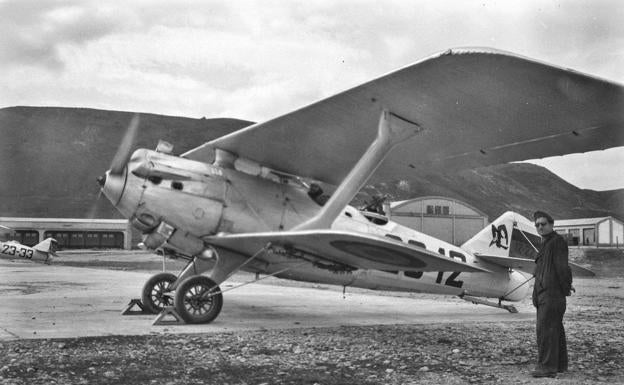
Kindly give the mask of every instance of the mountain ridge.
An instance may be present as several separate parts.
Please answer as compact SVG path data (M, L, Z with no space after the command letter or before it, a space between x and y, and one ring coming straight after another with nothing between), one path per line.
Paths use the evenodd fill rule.
M127 111L113 111L85 108L15 106L0 109L0 131L3 139L0 143L0 182L0 216L51 217L76 217L121 218L106 199L98 199L99 191L95 178L107 170L134 112ZM608 216L624 219L624 189L604 191L583 190L565 181L543 167L527 163L512 163L464 171L447 175L434 174L414 176L408 180L390 181L367 186L362 190L369 195L389 195L391 200L402 200L428 195L441 195L461 200L483 211L492 220L509 209L528 216L536 209L548 211L557 219ZM179 154L213 139L250 125L249 121L226 118L198 119L139 112L140 130L135 147L154 148L160 138L174 144L174 153ZM360 196L353 203L360 204L367 198Z

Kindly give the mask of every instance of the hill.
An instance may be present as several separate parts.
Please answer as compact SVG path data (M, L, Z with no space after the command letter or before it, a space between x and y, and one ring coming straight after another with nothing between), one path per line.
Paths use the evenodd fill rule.
M619 214L624 213L624 189L617 189L619 190L602 191L598 193L599 197L603 200L605 206L609 208L610 211L615 212ZM624 219L621 217L620 215L620 219Z
M528 217L537 209L546 210L557 219L613 216L624 219L624 206L621 197L624 190L601 192L580 189L562 179L543 167L527 163L511 163L471 170L465 170L454 174L444 175L424 175L401 181L394 181L368 186L364 189L367 194L388 194L393 201L408 199L419 196L438 195L459 199L485 212L491 221L509 209Z
M108 111L82 108L24 107L0 108L0 133L3 137L0 146L0 216L67 217L84 217L88 214L103 218L120 218L119 214L105 199L97 200L99 189L95 179L107 170L134 113L130 112ZM174 144L174 153L180 154L205 142L251 124L251 122L234 119L196 119L141 113L139 134L135 147L154 148L160 138Z
M624 277L624 250L620 249L594 248L581 248L571 247L569 250L569 254L570 260L593 271L598 277Z
M80 108L32 107L12 107L0 109L0 216L67 217L79 217L120 218L119 214L106 199L97 200L99 189L95 181L108 167L134 113ZM419 175L404 181L391 181L364 188L368 194L388 194L392 200L401 200L426 195L441 195L460 199L484 211L492 220L505 211L513 210L528 216L536 207L548 210L557 218L587 217L612 215L624 219L624 190L600 192L580 189L566 182L546 169L532 164L516 163L464 171L451 175ZM233 119L197 119L141 113L139 137L135 147L154 148L160 138L174 144L174 153L180 154L205 142L252 124L248 121ZM363 201L365 197L359 196L355 203Z

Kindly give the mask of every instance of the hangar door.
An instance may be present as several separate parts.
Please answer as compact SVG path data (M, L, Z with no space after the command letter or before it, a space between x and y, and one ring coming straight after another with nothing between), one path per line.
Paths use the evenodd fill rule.
M29 230L15 230L15 235L14 240L24 245L29 246L33 246L39 243L39 234L37 231Z
M60 248L65 249L124 249L124 234L120 232L94 231L46 231L44 236L55 238L58 242Z
M587 228L583 229L583 245L594 245L595 243L595 228Z
M465 203L452 198L436 196L427 196L404 201L391 203L390 218L395 222L453 244L460 245L482 230L487 225L487 216L483 213Z

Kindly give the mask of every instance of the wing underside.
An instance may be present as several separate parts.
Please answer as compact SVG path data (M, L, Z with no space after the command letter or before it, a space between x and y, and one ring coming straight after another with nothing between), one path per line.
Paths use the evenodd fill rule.
M188 152L184 157L207 162L214 148L222 149L276 170L337 185L341 182L376 136L380 113L384 109L423 128L421 132L393 149L373 176L372 181L402 179L424 170L445 172L509 162L603 149L624 145L624 88L620 85L504 52L488 49L452 49L277 118L254 125L217 139Z
M353 268L384 270L429 271L489 272L478 266L457 261L426 250L381 237L372 235L330 230L314 230L312 231L276 232L241 234L231 234L208 237L203 239L214 247L223 248L250 257L268 245L270 250L292 257L311 261L328 262Z

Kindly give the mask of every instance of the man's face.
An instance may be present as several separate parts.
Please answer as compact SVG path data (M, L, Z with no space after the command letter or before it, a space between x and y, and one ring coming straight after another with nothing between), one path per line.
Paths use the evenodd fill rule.
M547 219L543 217L542 217L535 219L535 223L536 229L537 231L540 236L544 236L552 232L553 230L553 224L549 223Z

